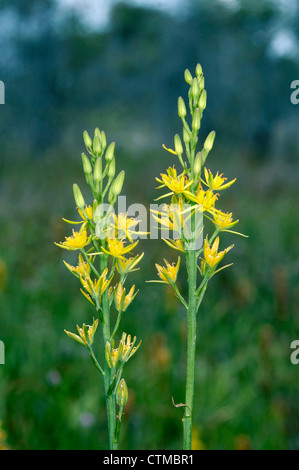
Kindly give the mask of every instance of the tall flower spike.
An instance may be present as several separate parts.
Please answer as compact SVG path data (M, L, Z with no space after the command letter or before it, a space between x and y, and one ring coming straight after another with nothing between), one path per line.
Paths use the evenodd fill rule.
M67 223L81 226L78 231L73 230L72 235L65 238L64 242L55 244L62 248L71 251L79 250L79 257L77 267L64 261L66 268L79 279L81 286L80 291L95 309L98 317L90 326L83 323L82 327L77 326L77 334L66 330L66 334L75 341L86 348L94 365L103 377L107 411L109 449L116 450L118 445L118 439L120 428L122 409L127 399L127 390L125 382L122 376L125 362L135 353L140 345L135 346L136 338L132 341L130 336L122 335L118 348L114 347L114 338L118 333L122 316L137 294L134 284L127 293L124 285L129 273L136 270L144 254L125 258L137 245L138 241L133 243L133 235L140 232L135 232L138 221L123 214L114 215L114 206L123 187L125 175L124 171L120 171L115 178L116 171L115 142L108 144L105 133L96 128L92 137L84 130L83 137L88 156L84 153L81 154L82 164L86 182L90 187L92 195L91 204L86 203L78 184L73 184L73 193L80 220L74 221L63 219ZM104 355L105 367L101 366L97 359L93 350L93 342L100 319L104 344ZM117 313L115 321L111 311L114 297ZM111 285L116 276L119 278L115 285ZM104 211L108 201L109 209Z
M198 310L203 299L209 282L214 275L227 266L217 269L218 265L233 245L219 252L219 235L224 231L237 234L230 229L239 221L233 221L232 213L225 213L219 210L217 206L221 191L230 187L237 179L228 182L225 177L218 172L214 175L205 166L205 162L213 147L215 136L215 131L211 131L203 142L203 147L198 150L198 144L201 140L198 135L204 110L207 104L207 96L202 68L199 63L195 70L195 76L187 69L184 76L186 82L189 86L188 98L190 115L187 115L186 104L181 96L178 100L178 114L182 122L183 145L178 133L174 135L175 150L164 148L172 154L177 156L184 170L180 175L174 166L169 168L156 179L161 185L156 189L165 188L170 191L157 199L171 197L171 204L165 204L163 208L152 212L153 219L159 224L164 242L170 247L184 254L185 258L187 271L185 275L188 288L188 302L181 294L176 283L178 275L180 260L174 265L165 260L165 266L156 265L160 281L147 281L170 284L176 296L186 309L187 317L187 353L186 390L184 404L183 431L183 447L187 450L191 449L196 344L196 319ZM208 231L209 226L202 225L204 219L208 219L213 231L211 235L206 237L203 244L201 238L204 230ZM177 201L182 206L178 211L171 208ZM177 233L170 234L171 230ZM203 258L199 257L203 252ZM202 279L198 279L200 273Z

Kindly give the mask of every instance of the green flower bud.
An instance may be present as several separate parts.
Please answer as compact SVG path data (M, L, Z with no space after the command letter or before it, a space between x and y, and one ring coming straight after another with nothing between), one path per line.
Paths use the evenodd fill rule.
M85 155L87 154L83 153L81 155L82 159L83 169L85 174L88 175L92 173L92 167L89 158Z
M199 89L201 93L203 89L204 89L205 85L205 80L203 75L199 80L198 83Z
M113 157L109 164L107 175L109 179L112 179L114 177L115 173L115 158Z
M211 131L205 141L204 145L204 149L208 152L210 152L212 150L216 134L215 131Z
M101 133L99 129L100 128L96 128L94 132L94 135L98 135L96 136L101 137Z
M115 196L117 196L121 193L124 181L125 175L125 173L123 169L118 175L115 180L114 183L114 187L113 191Z
M190 85L192 84L192 80L193 80L192 76L189 70L187 68L184 73L184 77L186 82Z
M91 150L92 146L92 141L87 131L85 130L83 133L83 137L85 145L87 149Z
M202 75L202 68L200 64L198 63L195 70L196 74L198 78Z
M185 103L182 97L179 97L178 100L178 113L179 117L184 118L186 115L186 108Z
M101 136L100 134L101 140L102 148L106 148L107 144L106 136L104 131L101 131Z
M86 343L77 335L73 333L66 330L64 330L67 335L72 339L81 345L85 347L86 347Z
M111 162L111 160L112 160L114 156L115 142L112 142L108 147L105 154L105 159L107 162Z
M114 194L115 181L113 181L110 187L108 194L108 200L109 204L113 205L115 203L116 199L115 192Z
M192 123L192 129L196 131L198 131L200 129L201 121L201 116L200 109L198 108L196 108L194 112Z
M206 107L207 101L207 95L206 90L203 90L200 96L199 100L198 105L202 112Z
M192 82L191 89L191 93L193 98L195 102L197 102L199 95L200 92L198 83L198 79L196 78L194 78Z
M177 133L174 138L174 143L175 151L179 157L180 156L183 154L183 148L180 136Z
M128 389L126 383L124 379L122 379L118 385L116 392L116 401L119 406L123 407L126 405L128 398Z
M196 176L200 173L201 167L201 155L199 151L196 155L194 162L194 169L193 167L194 175Z
M99 155L101 151L101 140L99 136L100 135L95 134L93 141L93 152L97 155Z
M105 358L107 363L109 367L110 368L114 367L113 366L111 358L111 346L110 342L107 341L105 347Z
M100 182L102 179L102 161L100 157L96 160L94 167L94 181L96 182Z
M77 184L73 184L73 193L75 201L76 204L78 208L83 209L84 209L85 205L85 202L80 189L78 185Z

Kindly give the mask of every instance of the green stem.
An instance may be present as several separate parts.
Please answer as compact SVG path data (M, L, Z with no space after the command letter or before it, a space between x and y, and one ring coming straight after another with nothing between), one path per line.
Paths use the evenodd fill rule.
M194 388L195 366L196 340L196 325L197 303L196 291L197 271L197 257L195 249L186 253L186 256L188 275L189 301L187 313L187 327L188 331L187 336L187 361L186 382L185 411L183 419L183 446L184 450L191 450L192 436L192 424L193 406Z
M102 368L98 362L95 356L91 346L89 345L88 344L87 348L89 352L91 358L93 362L96 367L104 377L105 374Z
M114 439L115 431L116 419L115 402L115 398L114 394L108 394L109 389L111 381L111 370L106 361L105 366L104 384L106 401L107 414L108 426L109 450L117 450L117 443ZM109 304L108 291L107 288L102 297L103 326L103 334L104 346L110 339L110 311ZM100 267L102 272L107 268L108 264L108 260L106 255L100 257Z
M118 314L116 322L114 327L113 332L110 339L112 340L117 331L119 327L120 322L122 317L122 313L124 313L122 311L118 311Z

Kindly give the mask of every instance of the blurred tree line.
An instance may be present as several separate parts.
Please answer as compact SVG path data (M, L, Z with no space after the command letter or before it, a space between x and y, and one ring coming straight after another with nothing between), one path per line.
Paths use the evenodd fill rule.
M89 123L107 129L122 142L136 149L161 143L161 135L171 136L173 131L177 96L185 92L182 73L186 67L192 68L200 60L205 72L209 103L205 121L206 129L221 129L221 143L231 149L240 148L258 158L264 158L271 154L298 154L297 109L290 102L290 82L297 78L298 64L297 44L299 31L299 9L287 9L291 2L281 2L243 0L236 2L237 8L215 0L203 1L187 0L185 14L176 16L153 10L120 4L114 7L108 28L102 31L89 30L73 13L58 20L55 1L33 1L7 0L0 4L1 33L0 77L6 84L6 112L0 114L0 123L3 134L10 137L4 144L8 155L10 148L9 142L13 140L22 152L41 152L46 148L67 145L69 150L74 137ZM280 34L282 43L294 38L293 50L282 54L275 50L275 39Z

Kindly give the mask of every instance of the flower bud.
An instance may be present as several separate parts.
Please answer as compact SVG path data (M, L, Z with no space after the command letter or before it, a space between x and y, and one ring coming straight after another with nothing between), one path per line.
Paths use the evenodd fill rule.
M96 182L100 182L102 179L102 161L100 157L96 160L94 167L94 181Z
M193 98L195 102L197 102L199 95L200 92L198 83L198 79L196 78L194 78L192 82L191 89L191 93Z
M99 129L100 128L95 128L94 135L98 135L96 136L101 137L101 133Z
M111 346L110 342L107 341L105 347L105 358L109 368L112 368L113 366L111 358Z
M204 89L205 85L205 80L203 75L199 80L198 83L199 89L201 93L203 89Z
M64 330L67 335L72 339L81 345L85 347L86 347L86 343L77 335L73 333L66 330Z
M179 157L180 156L183 154L183 148L180 136L177 133L174 138L174 141L175 151Z
M183 142L184 140L185 144L188 144L190 142L191 138L190 132L188 132L185 128L184 126L183 131Z
M206 90L203 90L200 96L199 100L198 105L202 112L206 107L207 99L207 95Z
M115 196L117 196L121 193L124 181L125 175L125 173L123 169L118 175L115 180L114 183L114 187L113 192Z
M99 321L98 319L96 320L93 319L93 323L92 326L90 326L89 325L87 334L89 342L91 345L93 344L94 336L98 326Z
M216 135L215 131L211 131L206 139L204 143L204 149L208 152L210 152L211 151L213 147L214 141Z
M192 80L193 80L192 76L189 70L187 68L184 73L184 77L187 84L188 83L190 85L192 84Z
M198 63L195 70L197 77L200 77L202 74L202 68L200 64Z
M93 152L97 155L99 155L101 151L101 141L99 135L95 134L93 141Z
M123 407L126 405L128 398L128 389L126 383L124 379L122 379L118 385L116 392L116 401L119 406Z
M87 149L91 150L92 146L92 141L87 131L85 130L83 133L83 137L85 145Z
M106 136L104 131L101 131L101 137L100 135L101 140L102 148L106 148L107 144Z
M82 159L83 169L85 174L88 175L92 173L92 167L89 158L85 155L87 154L83 153L81 155Z
M200 109L198 108L196 108L194 112L192 123L192 129L196 131L198 131L200 128L201 120L201 116Z
M108 194L108 200L109 204L113 205L115 203L116 199L114 191L115 183L115 181L113 181L110 187Z
M77 184L73 184L73 193L75 201L76 204L78 208L83 209L84 209L85 205L85 202L80 189L78 185Z
M107 174L108 178L111 179L114 177L115 173L115 158L113 157L109 164L109 166Z
M111 162L111 160L112 160L114 156L115 142L112 142L108 147L105 154L105 159L107 162Z
M186 108L185 103L182 97L179 97L178 100L178 113L179 117L184 118L186 115Z

